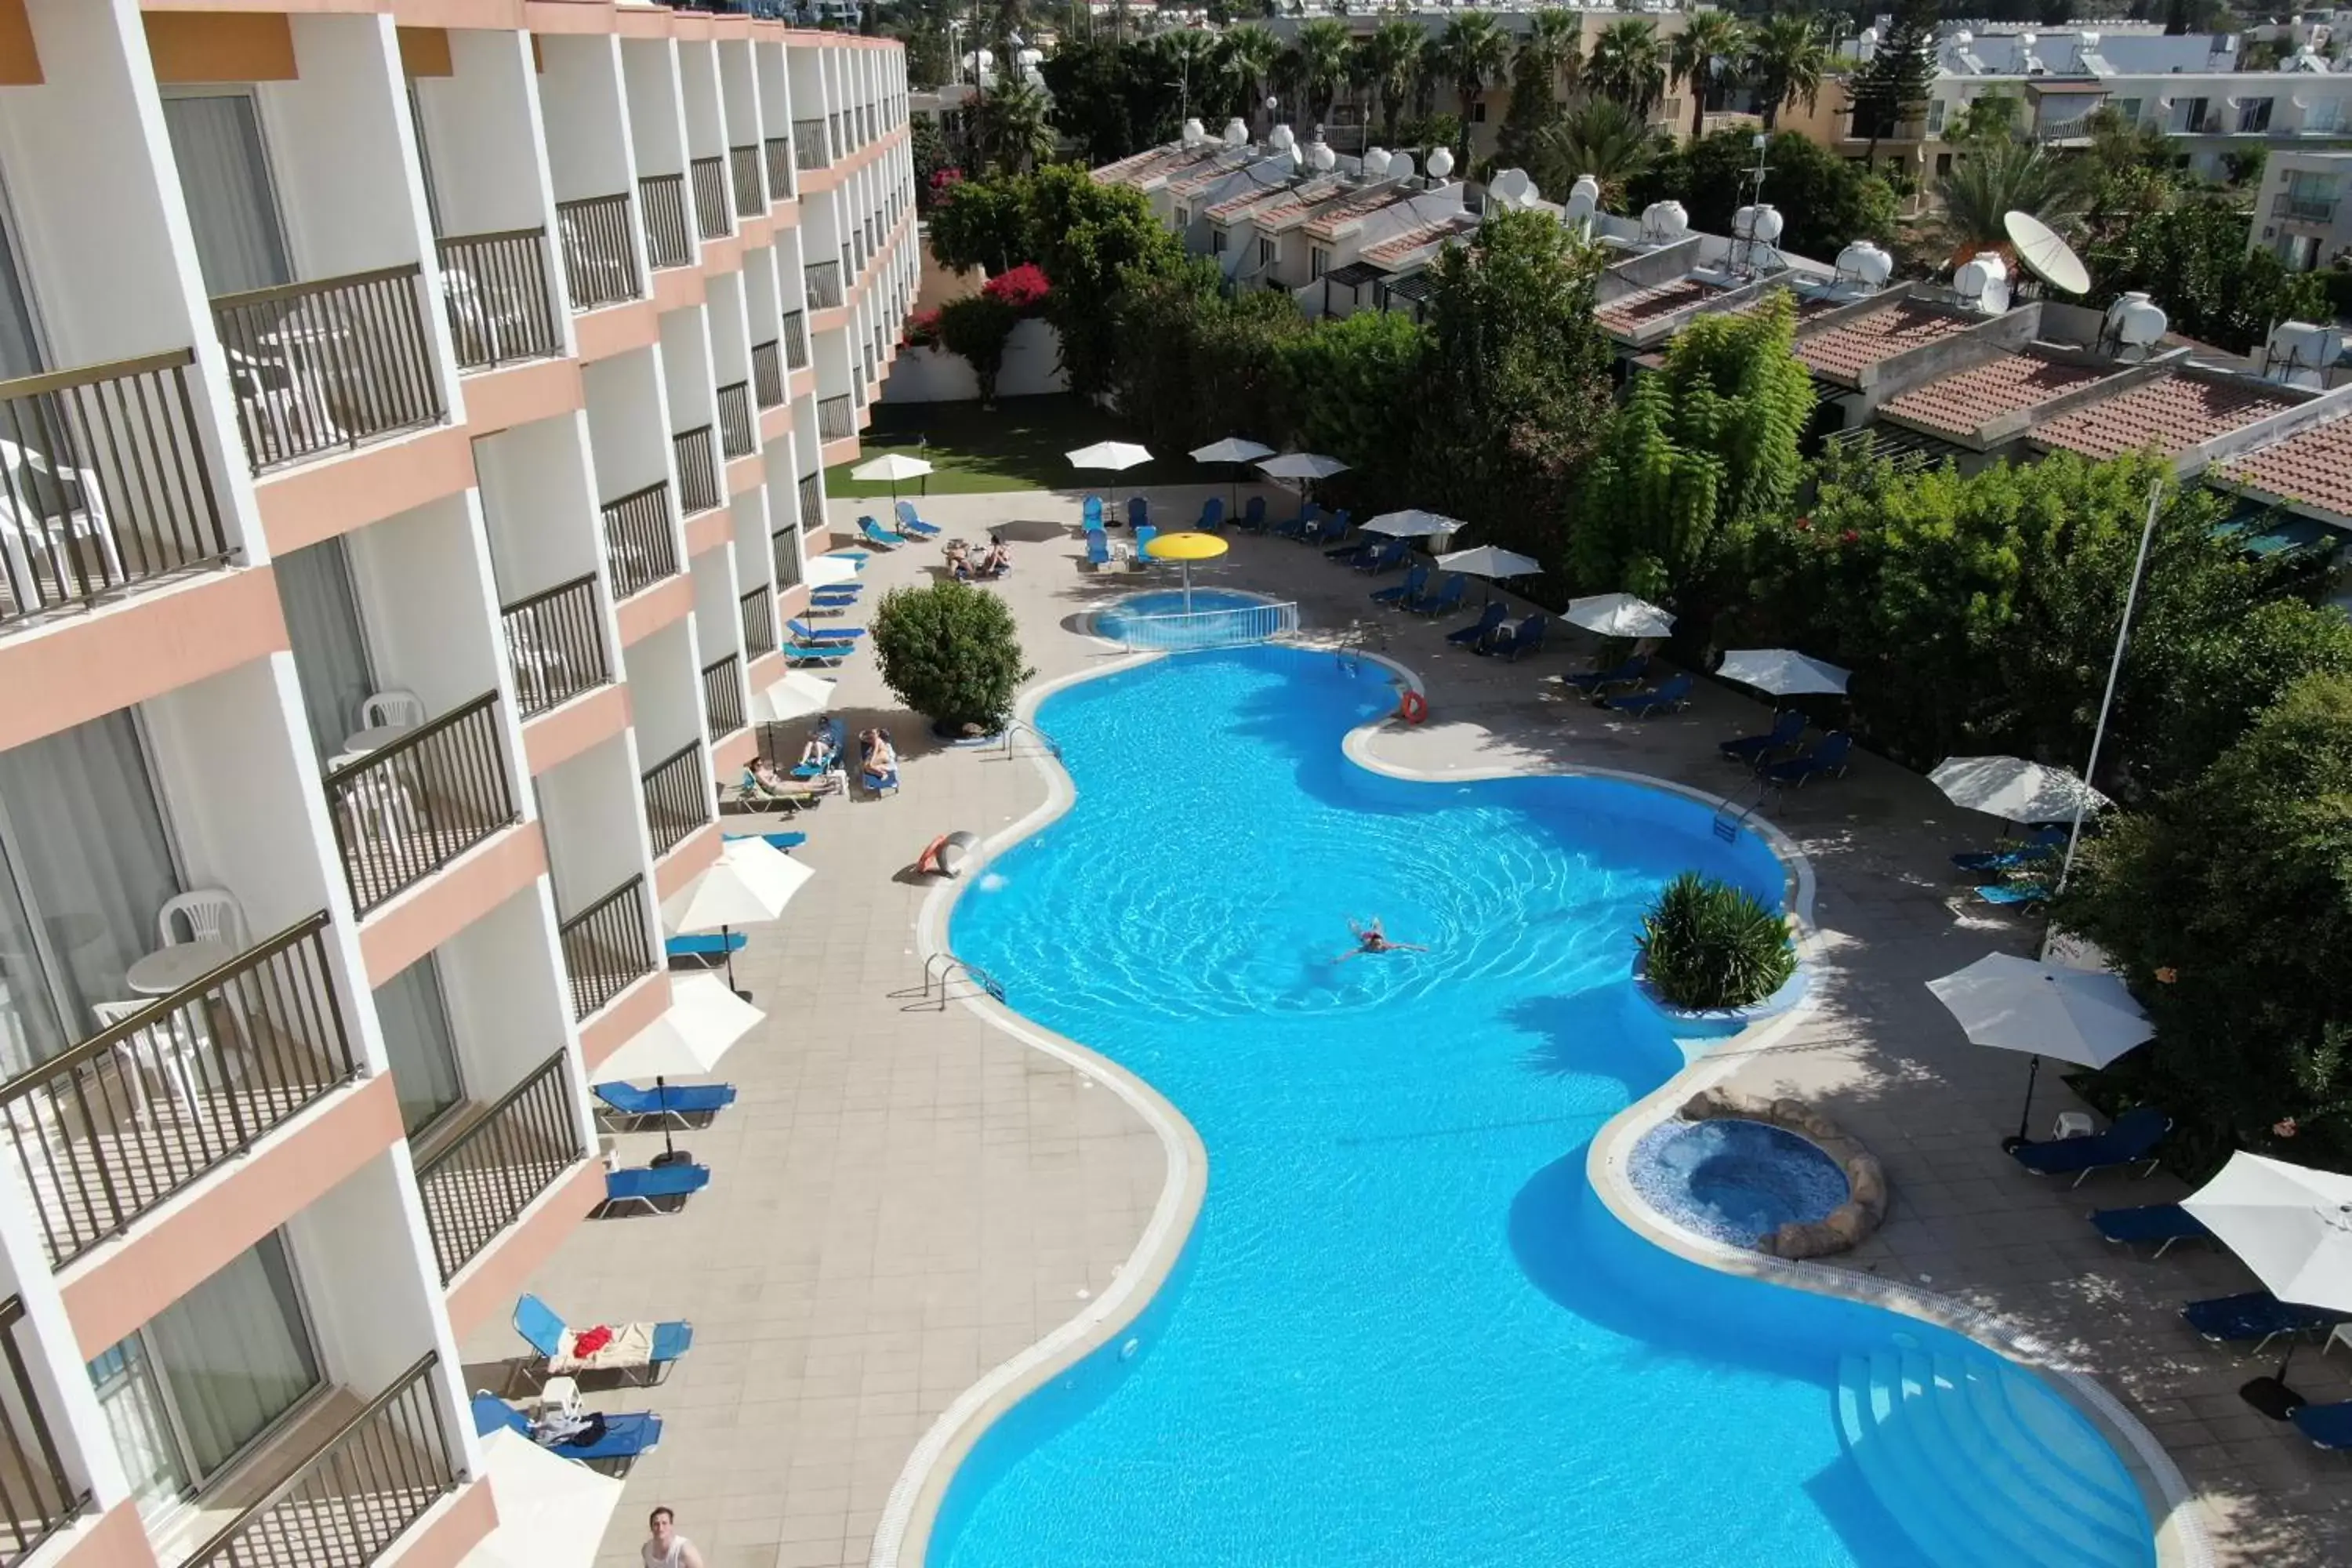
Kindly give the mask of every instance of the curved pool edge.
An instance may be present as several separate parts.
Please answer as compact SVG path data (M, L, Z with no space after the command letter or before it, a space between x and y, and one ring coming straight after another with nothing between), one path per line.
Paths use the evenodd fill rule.
M2200 1503L2158 1438L2092 1374L2069 1363L2020 1325L1939 1293L1832 1265L1773 1258L1698 1237L1652 1207L1633 1187L1625 1165L1633 1144L1697 1091L1727 1081L1748 1056L1771 1047L1822 1005L1817 984L1792 1006L1726 1037L1683 1041L1685 1065L1602 1123L1588 1148L1587 1180L1612 1215L1641 1238L1682 1258L1724 1273L1874 1306L1948 1330L2039 1373L2107 1440L2132 1476L2155 1526L2158 1568L2214 1568L2214 1552ZM922 1434L893 1487L875 1534L867 1568L922 1568L940 1508L961 1462L998 1417L1113 1338L1149 1306L1189 1241L1206 1188L1207 1150L1192 1124L1148 1082L1108 1059L982 995L962 1004L1010 1037L1095 1076L1128 1101L1160 1138L1170 1168L1151 1217L1112 1286L1057 1328L980 1377ZM1810 858L1777 824L1720 795L1654 775L1602 767L1414 769L1379 756L1372 747L1395 717L1384 714L1348 731L1342 754L1370 772L1409 782L1446 784L1526 777L1597 778L1624 782L1738 814L1783 865L1801 968L1816 966L1820 942L1812 913L1817 883ZM924 960L946 950L944 935L954 901L985 862L1062 816L1076 800L1075 785L1055 754L1032 755L1048 787L1046 801L986 839L965 879L934 885L918 914L917 946ZM1168 656L1146 650L1068 673L1024 691L1015 716L1031 722L1045 700L1066 689ZM1381 665L1403 690L1426 690L1417 671L1391 656L1323 639L1299 638L1297 644Z

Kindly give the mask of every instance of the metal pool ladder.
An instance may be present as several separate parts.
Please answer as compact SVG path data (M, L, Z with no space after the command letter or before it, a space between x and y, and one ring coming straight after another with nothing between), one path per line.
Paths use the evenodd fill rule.
M1034 736L1045 750L1058 760L1062 755L1061 748L1054 738L1031 722L1015 718L1007 726L1003 734L1003 750L1010 754L1015 733L1024 731Z
M985 969L963 960L950 951L942 950L930 955L925 962L923 983L916 1005L932 1004L942 1012L951 996L950 985L956 978L961 977L978 985L982 992L1001 1005L1006 1002L1004 985Z

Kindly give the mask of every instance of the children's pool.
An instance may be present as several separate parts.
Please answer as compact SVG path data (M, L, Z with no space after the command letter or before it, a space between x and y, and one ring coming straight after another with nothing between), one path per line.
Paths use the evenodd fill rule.
M1783 869L1754 836L1718 842L1705 807L1659 791L1596 778L1417 784L1371 774L1342 757L1345 732L1395 706L1383 669L1298 648L1265 647L1183 654L1068 689L1040 712L1078 787L1071 812L994 862L955 908L951 945L1004 983L1010 1005L1139 1073L1193 1122L1209 1151L1209 1192L1183 1259L1134 1327L992 1426L954 1477L927 1554L944 1568L1381 1564L1910 1568L1922 1558L1841 1445L1835 1406L1841 1359L1926 1343L1940 1357L1990 1359L1970 1342L1877 1310L1715 1273L1626 1232L1587 1186L1586 1145L1601 1123L1681 1066L1681 1055L1629 986L1633 930L1657 889L1693 866L1780 900ZM1381 916L1391 938L1428 951L1351 957L1348 919Z

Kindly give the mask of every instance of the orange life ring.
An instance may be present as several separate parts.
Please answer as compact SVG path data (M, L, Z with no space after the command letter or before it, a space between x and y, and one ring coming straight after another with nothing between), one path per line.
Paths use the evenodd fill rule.
M1399 716L1408 723L1417 725L1424 721L1428 714L1428 704L1423 694L1419 690L1408 689L1403 694L1400 701Z

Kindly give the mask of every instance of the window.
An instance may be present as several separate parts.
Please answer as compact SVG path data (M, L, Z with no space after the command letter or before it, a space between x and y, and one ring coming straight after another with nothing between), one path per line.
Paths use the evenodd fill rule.
M1471 118L1472 123L1486 123L1487 117L1487 106L1485 100L1482 99L1473 105Z
M245 91L167 95L163 103L166 125L207 292L215 296L283 284L292 280L279 214L253 97Z
M2113 105L2117 113L2126 124L2137 126L2141 115L2142 100L2138 99L2125 99L2115 101Z
M1227 249L1228 231L1220 226L1212 228L1210 247L1212 254L1222 254Z
M1257 255L1258 263L1261 268L1269 268L1274 266L1277 253L1277 243L1273 237L1261 237L1258 243Z
M1328 251L1323 247L1310 247L1310 281L1321 279L1328 268L1329 260Z
M434 956L430 952L375 989L374 997L405 1131L415 1135L463 1099L462 1083L443 989Z
M2269 130L2274 100L2268 97L2243 102L2240 105L2236 129L2239 133L2262 133Z
M343 741L358 725L358 707L373 690L373 673L343 538L339 536L276 558L274 574L302 699L317 751L322 761L343 751Z
M1928 136L1939 135L1943 129L1948 107L1947 100L1937 97L1929 102L1926 127Z
M1939 180L1949 175L1953 163L1953 154L1947 153L1940 153L1937 155L1936 167L1936 175Z
M1192 220L1189 208L1181 204L1174 207L1173 217L1174 226L1179 229L1188 227Z

